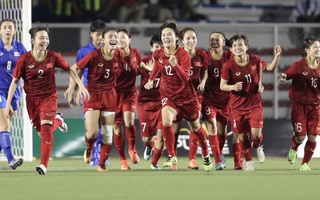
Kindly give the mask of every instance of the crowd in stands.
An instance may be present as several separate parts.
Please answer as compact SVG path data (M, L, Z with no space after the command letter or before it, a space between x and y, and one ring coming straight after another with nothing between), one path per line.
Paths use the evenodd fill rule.
M42 22L89 22L98 18L108 22L115 21L123 23L132 22L136 22L138 23L145 19L154 22L163 22L170 19L175 20L198 21L206 19L206 16L196 12L195 8L195 4L203 3L212 4L216 4L217 0L200 0L198 1L188 0L116 0L33 0L33 22L41 21Z

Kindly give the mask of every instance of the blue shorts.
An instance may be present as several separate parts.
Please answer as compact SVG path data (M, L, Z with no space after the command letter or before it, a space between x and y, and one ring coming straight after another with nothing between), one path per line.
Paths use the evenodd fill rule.
M6 106L7 98L7 94L3 93L0 93L0 108L5 108ZM17 110L19 101L19 99L17 99L17 98L13 96L11 104L14 111Z

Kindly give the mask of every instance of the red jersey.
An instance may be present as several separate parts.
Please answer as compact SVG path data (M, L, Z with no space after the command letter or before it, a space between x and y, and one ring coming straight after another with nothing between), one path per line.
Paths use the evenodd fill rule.
M203 75L206 70L208 70L208 58L205 52L205 51L196 48L196 53L194 57L190 59L192 60L191 61L190 78L192 83L195 90L197 90L197 88L201 82Z
M234 58L230 59L224 64L222 70L221 77L229 82L226 82L230 85L236 84L238 82L243 82L243 87L241 91L231 91L230 101L230 105L232 112L236 112L236 114L243 115L247 114L255 108L263 108L262 103L262 99L261 95L258 91L258 86L260 78L259 73L261 62L259 56L253 55L249 55L249 63L245 66L240 66L235 62Z
M319 90L318 83L320 79L320 66L316 69L311 69L307 64L305 58L304 58L299 61L292 64L290 68L285 71L286 76L287 74L287 80L292 79L292 83L290 88L289 91L289 96L290 100L297 102L304 105L318 105L320 102Z
M144 110L157 110L161 108L161 99L159 90L160 84L160 74L159 74L155 77L153 81L153 85L154 87L150 90L145 90L144 85L148 82L150 75L148 71L139 68L139 72L141 75L140 90L138 96L138 103L140 107ZM142 62L146 63L150 61L152 58L152 56L148 56L142 60Z
M231 56L231 52L229 51L224 51L224 52L220 60L217 60L213 58L210 52L210 50L206 51L208 58L208 78L206 82L205 89L203 96L204 101L205 101L217 108L223 108L227 106L230 98L230 92L222 91L220 88L221 73L223 65L229 60Z
M182 48L178 46L174 54L178 61L176 66L171 66L169 60L169 56L166 55L163 48L155 51L153 55L155 61L154 68L150 76L151 81L152 79L153 81L159 72L161 74L160 91L161 96L168 98L176 104L176 105L181 106L188 104L196 100L196 93L191 83L189 74L191 66L191 62L189 53Z
M84 70L87 66L88 70L88 74L87 77L88 81L86 87L90 93L102 93L107 90L111 90L115 86L116 82L116 78L119 74L121 70L120 69L124 66L123 53L119 49L115 49L113 58L107 61L102 53L102 49L98 49L89 53L83 58L76 63L79 69Z
M117 78L116 83L117 81L116 88L117 93L126 93L135 92L136 90L135 84L136 82L136 77L138 74L138 66L141 62L141 56L139 50L130 47L130 51L129 55L124 57L124 62L125 60L124 66L120 74Z
M55 77L55 68L61 68L65 70L69 70L70 66L67 61L62 58L62 56L57 53L47 50L45 58L43 61L38 61L35 59L30 51L20 57L17 62L12 76L18 79L23 78L24 82L24 89L26 93L29 97L46 97L51 95L57 92L56 88Z

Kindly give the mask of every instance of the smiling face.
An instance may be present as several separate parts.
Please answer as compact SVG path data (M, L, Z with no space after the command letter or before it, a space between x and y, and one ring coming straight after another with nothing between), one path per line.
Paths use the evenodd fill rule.
M187 30L189 31L186 31L183 37L182 43L183 43L185 49L191 50L195 49L195 48L197 44L197 36L195 32L191 30Z
M169 28L164 28L161 33L161 38L163 46L164 47L175 47L178 39L178 35L177 37L173 29Z
M32 45L33 43L33 47L35 50L39 50L41 51L46 50L49 44L49 37L47 31L43 30L39 30L41 31L36 32L35 37L31 39Z
M224 38L222 38L221 34L215 33L214 33L210 35L210 42L209 40L210 46L212 49L217 51L218 50L222 50L224 45L225 45L225 41Z
M118 47L122 49L125 49L130 47L131 39L125 32L121 31L119 32L118 33Z
M312 43L310 47L305 49L305 50L307 54L307 56L318 58L320 57L320 42L318 41L316 41Z
M12 39L14 35L16 32L15 26L13 22L11 21L3 21L1 24L0 31L1 37L4 39Z
M118 34L116 30L111 30L107 32L105 32L104 36L103 41L105 45L105 48L108 49L113 50L117 48Z
M236 56L240 56L245 55L248 49L248 46L246 45L244 40L242 39L238 39L236 40L232 43L232 45L231 50L234 55Z

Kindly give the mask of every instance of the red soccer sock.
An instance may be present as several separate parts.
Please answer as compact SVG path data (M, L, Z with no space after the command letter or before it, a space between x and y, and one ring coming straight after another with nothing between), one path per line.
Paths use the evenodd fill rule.
M194 133L190 131L189 144L189 160L194 159L196 159L196 155L198 147L198 143L197 138L195 134L196 133Z
M118 135L114 134L114 143L117 150L118 154L120 158L120 160L126 160L126 155L125 157L124 149L125 143L124 138L122 134Z
M101 143L100 152L100 158L99 165L103 166L103 164L104 166L107 159L108 159L111 151L111 145L109 144L105 144Z
M242 159L241 158L241 145L240 147L239 143L236 143L232 144L233 149L232 147L232 149L234 158L234 163L237 164L241 163Z
M92 150L94 144L96 140L97 139L88 139L87 136L85 136L86 148Z
M297 151L299 146L301 143L298 143L296 140L294 135L291 140L291 148L296 151Z
M62 125L62 121L58 119L54 119L54 122L52 128L53 132L60 126Z
M126 134L128 141L128 150L135 150L136 148L136 135L137 133L135 125L134 125L130 127L126 127Z
M263 139L263 134L260 134L262 135L258 138L252 137L254 136L251 137L253 145L251 146L255 149L258 148L260 145Z
M223 149L223 148L225 144L225 142L227 138L227 133L223 134L219 134L218 132L217 137L218 135L219 147L221 153Z
M172 126L167 126L169 127L162 126L162 131L164 142L168 152L168 155L172 156L176 156L176 153L174 148L175 136Z
M239 144L242 150L242 157L247 161L252 161L251 148L251 147L250 143L248 139L243 140L245 141L241 140L239 140Z
M316 147L316 142L312 142L308 140L306 143L304 150L304 156L302 162L302 164L306 163L310 163L309 162L311 159L313 155L314 151Z
M212 152L213 155L215 159L215 163L221 162L220 154L221 154L219 146L219 142L218 137L217 135L209 135L209 141Z
M206 156L209 155L208 147L207 136L205 131L201 126L200 129L196 132L194 132L198 139L199 145L201 148L202 152L202 156Z
M151 164L157 164L162 154L162 150L157 149L159 148L154 148L152 159Z
M51 154L53 146L54 140L53 135L52 126L48 124L43 124L45 125L41 125L41 160L41 164L43 164L46 168L48 165L48 164Z

